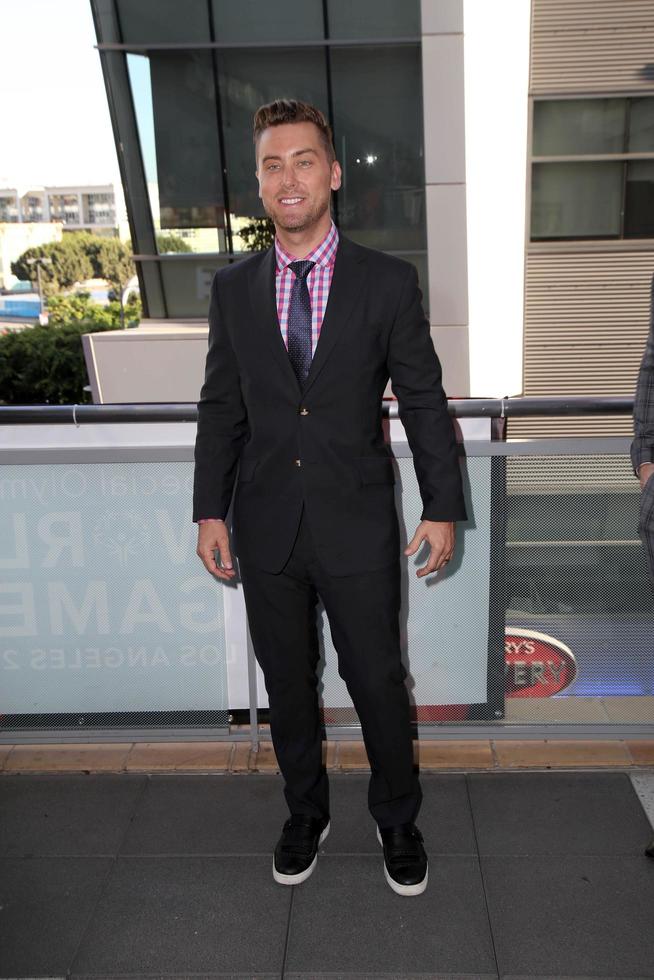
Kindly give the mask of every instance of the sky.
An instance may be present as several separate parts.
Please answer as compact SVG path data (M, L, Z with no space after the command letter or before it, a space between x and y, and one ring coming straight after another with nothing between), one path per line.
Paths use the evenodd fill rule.
M120 183L116 154L103 79L89 0L0 0L0 7L3 41L0 62L0 104L3 108L0 135L0 187L18 187L27 190L27 186Z

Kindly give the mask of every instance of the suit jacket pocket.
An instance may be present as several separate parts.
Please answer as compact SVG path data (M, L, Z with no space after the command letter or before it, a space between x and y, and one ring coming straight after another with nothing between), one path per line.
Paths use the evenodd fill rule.
M241 458L239 465L238 478L238 482L241 483L249 482L253 480L259 461L255 459L248 459Z
M392 457L369 457L361 458L357 461L361 478L361 482L365 485L370 484L393 484L395 481L395 475Z

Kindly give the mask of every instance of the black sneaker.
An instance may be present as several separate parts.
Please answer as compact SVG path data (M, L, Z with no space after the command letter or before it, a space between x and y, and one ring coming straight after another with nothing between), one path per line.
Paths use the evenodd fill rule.
M317 863L318 847L327 837L330 827L329 820L322 820L304 815L293 815L285 823L281 837L275 849L273 861L273 877L279 884L294 885L302 883L311 875Z
M398 894L404 896L417 896L426 890L428 879L428 863L421 833L414 824L408 823L394 827L385 829L377 828L377 837L384 850L384 870L386 879L390 887Z

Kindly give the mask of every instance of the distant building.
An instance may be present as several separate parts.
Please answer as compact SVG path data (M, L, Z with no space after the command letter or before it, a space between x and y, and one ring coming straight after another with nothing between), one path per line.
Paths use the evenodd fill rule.
M62 225L64 232L85 230L109 237L129 238L129 234L122 189L107 185L47 186L27 189L11 188L0 189L0 222L11 224L24 224L57 222Z
M19 280L11 273L11 263L29 248L52 242L61 241L63 233L63 223L54 221L46 222L38 221L20 222L5 218L0 203L0 289L11 289Z

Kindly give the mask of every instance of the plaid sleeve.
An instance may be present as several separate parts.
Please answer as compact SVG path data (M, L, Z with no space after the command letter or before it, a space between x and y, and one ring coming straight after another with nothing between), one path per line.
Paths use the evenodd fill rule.
M650 316L650 329L646 347L639 371L635 395L634 412L634 438L631 448L631 458L635 473L643 463L654 461L654 317L654 309Z

